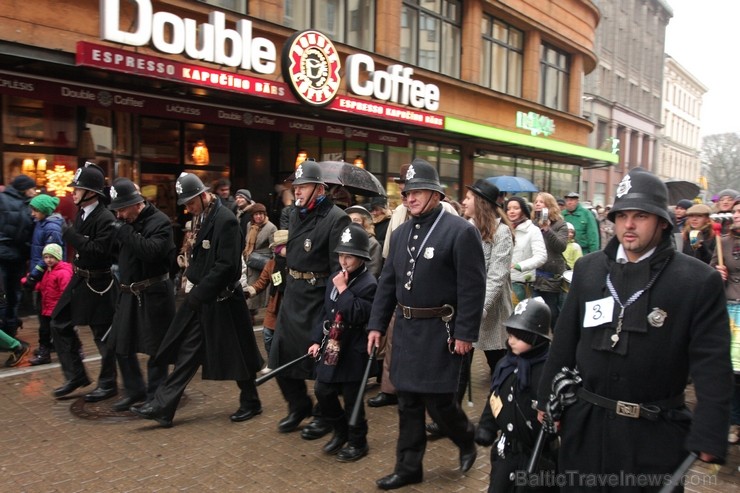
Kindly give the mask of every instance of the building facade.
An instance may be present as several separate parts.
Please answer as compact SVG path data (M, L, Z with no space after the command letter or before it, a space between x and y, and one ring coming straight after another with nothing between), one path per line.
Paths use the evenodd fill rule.
M658 140L662 132L661 108L663 85L663 62L666 28L673 12L665 0L600 0L596 3L601 13L601 20L596 32L595 50L598 58L597 68L584 78L584 115L592 121L595 128L589 144L594 148L619 150L619 161L616 165L583 170L580 194L595 205L613 204L616 187L623 175L633 168L639 166L656 172L659 151Z
M600 14L593 1L487 0L209 0L81 0L70 2L10 0L0 31L0 97L2 101L2 183L22 172L35 176L38 185L60 195L76 167L90 159L104 168L109 179L125 175L141 185L143 193L174 218L180 213L174 202L174 181L181 171L197 172L206 182L228 176L235 188L249 188L257 201L270 203L274 187L291 174L301 157L357 163L376 175L387 188L391 204L399 198L393 179L402 164L420 156L436 166L450 198L461 199L465 185L485 176L520 175L557 195L578 185L582 167L615 164L617 155L588 145L593 123L582 114L582 77L596 67L594 37Z
M663 132L660 142L660 161L655 173L665 180L671 179L682 180L700 184L702 174L700 153L701 149L701 117L702 99L707 89L700 81L670 56L666 55L664 66L663 101L663 110L662 114Z

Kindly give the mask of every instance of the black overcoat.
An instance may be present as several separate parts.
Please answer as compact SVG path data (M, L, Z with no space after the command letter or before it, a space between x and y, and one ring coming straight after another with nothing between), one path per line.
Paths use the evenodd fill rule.
M335 295L336 299L332 301L332 294L335 289L331 280L338 272L333 273L327 286L323 314L321 318L322 322L315 327L311 341L318 344L322 343L324 320L329 328L334 319L337 312L341 313L345 327L340 340L340 351L337 365L325 365L322 357L316 368L316 380L326 383L345 382L361 382L368 361L367 346L367 335L365 331L377 285L375 277L364 266L350 275L348 288L341 294Z
M244 296L239 284L241 272L241 254L244 241L236 217L213 196L216 203L203 222L193 245L192 257L184 275L195 285L188 294L203 304L194 315L186 302L179 308L173 321L169 327L156 358L172 361L180 345L182 331L191 320L191 316L196 316L203 336L202 378L213 380L250 380L265 363L258 350Z
M577 470L583 473L671 473L690 451L707 452L723 460L726 454L732 377L729 325L720 274L701 262L673 250L669 236L665 236L653 254L642 262L621 264L615 261L619 243L615 236L604 250L587 255L576 264L571 288L555 329L555 335L538 393L540 403L546 402L553 376L564 367L579 369L585 389L610 399L645 404L672 398L683 393L689 377L693 380L697 400L692 423L690 411L684 406L665 412L656 420L630 418L580 400L565 410L561 423L562 443L559 464L561 470ZM613 349L610 337L615 333L620 307L615 301L612 313L605 313L601 302L586 307L586 303L611 297L607 284L607 273L623 304L646 284L664 266L663 270L651 288L626 309L618 344ZM584 328L586 316L613 320L602 324ZM648 324L649 314L658 317L658 323ZM664 312L662 324L658 310Z
M486 270L481 238L477 228L462 218L449 213L443 213L438 223L423 245L423 240L443 208L439 206L432 211L418 218L413 217L393 231L390 251L381 274L368 328L384 333L395 310L396 314L393 338L390 378L396 388L402 391L425 393L451 393L457 390L463 359L460 355L450 353L447 340L448 336L446 324L439 318L405 319L396 303L415 308L438 307L449 304L455 308L455 315L448 325L452 337L469 342L477 341L485 296ZM411 272L412 254L416 257L411 291L404 288Z
M52 313L53 323L58 326L72 325L95 325L112 324L119 287L111 275L86 279L75 273ZM73 261L74 267L90 271L110 270L113 260L112 255L113 229L114 215L99 201L98 204L84 221L76 220L72 226L64 232L63 237L67 245L71 246L77 252Z
M276 329L269 358L269 368L275 368L304 355L311 344L311 334L314 327L321 323L324 303L324 297L327 284L331 282L329 277L330 273L339 270L338 256L334 251L339 244L342 231L350 222L349 217L326 196L304 219L299 218L299 208L293 208L290 213L289 234L286 253L287 267L296 271L322 273L325 277L318 278L314 284L305 279L295 279L288 273L283 301L279 311ZM309 379L314 377L314 361L306 360L301 365L297 365L283 372L282 376L297 379Z
M169 278L148 287L137 296L132 293L121 291L109 340L118 353L127 354L134 352L141 352L152 356L156 354L166 331L174 316L175 308L174 290L172 282ZM170 263L176 249L173 238L173 233L169 217L148 202L133 224L122 224L117 234L119 278L121 284L127 285L168 274Z

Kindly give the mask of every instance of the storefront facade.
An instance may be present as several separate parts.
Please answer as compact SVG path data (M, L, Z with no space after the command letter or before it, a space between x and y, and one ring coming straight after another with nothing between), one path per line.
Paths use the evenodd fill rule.
M450 198L461 199L465 185L479 178L500 175L521 175L557 195L577 187L582 166L617 163L617 155L586 147L592 123L581 117L581 79L596 64L591 45L600 14L591 1L498 1L496 8L487 1L413 0L216 1L82 0L71 5L42 0L31 5L11 0L10 17L0 27L0 96L2 100L2 183L23 172L52 193L61 194L75 168L89 159L104 167L110 180L123 175L140 184L144 193L175 218L174 182L181 171L196 171L206 182L228 176L235 188L250 188L256 200L269 203L274 187L291 174L300 155L320 160L342 160L364 166L386 185L392 203L398 198L393 179L402 164L420 156L437 166Z

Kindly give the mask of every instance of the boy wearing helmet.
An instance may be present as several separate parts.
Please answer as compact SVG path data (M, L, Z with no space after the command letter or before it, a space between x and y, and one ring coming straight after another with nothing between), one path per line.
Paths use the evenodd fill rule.
M515 482L517 471L525 471L541 427L537 419L537 411L532 407L552 338L550 331L551 314L548 306L539 298L530 298L519 303L504 324L508 335L508 349L505 357L498 362L493 373L490 402L495 421L494 435L500 429L501 434L491 450L491 467L489 493L512 491L517 491ZM542 469L553 469L556 457L546 452L539 462Z
M331 284L327 284L322 321L314 327L308 352L315 357L320 357L316 371L317 375L314 391L321 409L323 418L333 426L334 433L330 441L322 448L326 454L336 454L339 462L350 462L358 460L368 454L367 434L368 428L361 397L359 393L367 360L365 353L367 338L365 330L378 282L365 265L370 259L368 234L360 224L352 223L342 231L340 243L334 250L338 255L341 270L332 274ZM349 416L358 397L360 402L359 421L353 426L348 425ZM339 399L341 393L344 400L344 409L342 409ZM319 354L324 338L326 342L323 353Z

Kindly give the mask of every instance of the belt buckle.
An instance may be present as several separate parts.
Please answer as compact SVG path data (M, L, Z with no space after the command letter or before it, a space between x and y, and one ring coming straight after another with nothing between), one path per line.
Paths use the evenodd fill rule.
M405 319L411 319L412 317L412 311L411 307L401 305L402 310L402 314Z
M622 401L617 401L615 410L616 414L622 416L636 419L640 417L640 406L639 404Z

